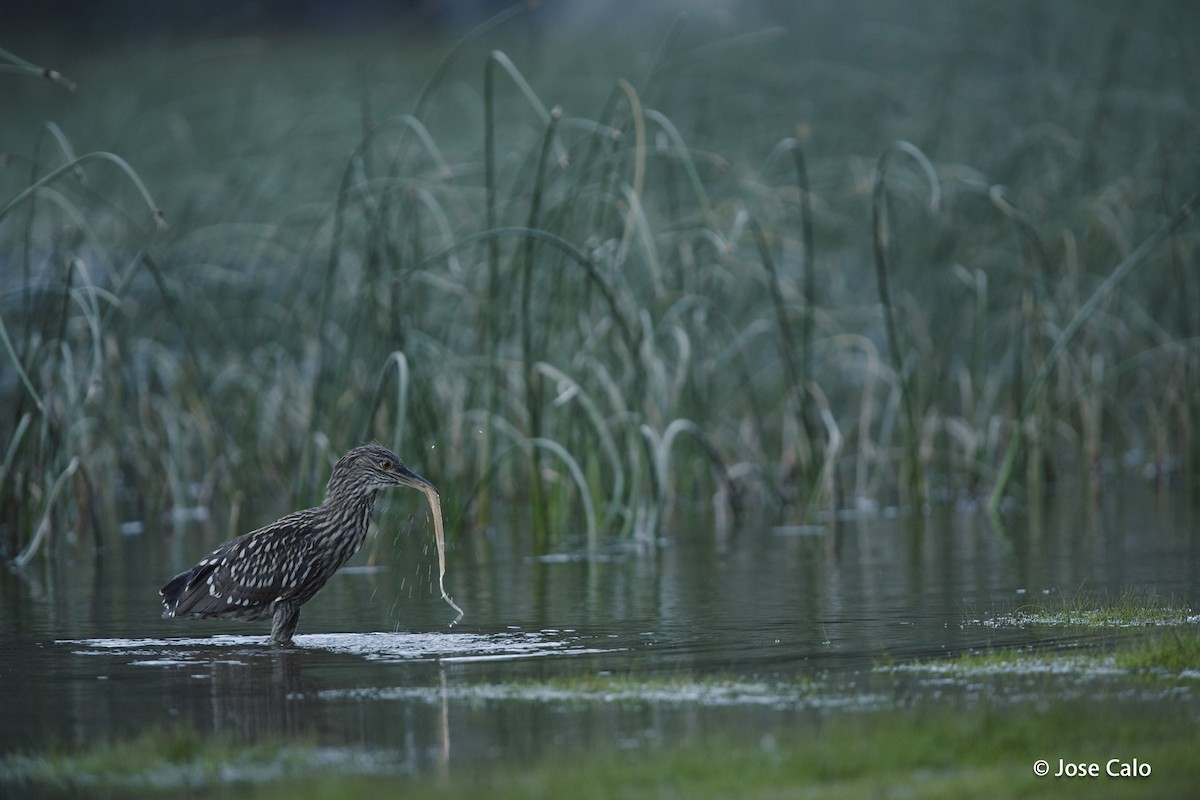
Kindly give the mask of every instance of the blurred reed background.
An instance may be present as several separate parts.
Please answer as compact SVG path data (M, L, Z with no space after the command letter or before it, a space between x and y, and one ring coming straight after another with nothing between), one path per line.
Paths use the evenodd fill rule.
M708 513L719 528L747 518L808 524L900 506L918 514L935 505L1036 509L1047 491L1098 492L1133 480L1200 489L1200 233L1191 218L1200 200L1198 15L1188 3L920 3L707 3L690 9L556 2L470 10L470 19L432 19L416 6L377 24L325 25L317 12L295 24L225 12L131 30L103 17L56 32L47 19L0 43L0 151L0 552L20 561L72 538L83 546L168 521L208 515L226 533L319 498L333 458L375 437L441 487L451 531L525 527L540 552L567 538L654 537L681 514Z

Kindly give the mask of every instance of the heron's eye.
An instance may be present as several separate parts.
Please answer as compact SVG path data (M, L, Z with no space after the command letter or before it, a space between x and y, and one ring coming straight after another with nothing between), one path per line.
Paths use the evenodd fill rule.
M390 472L394 470L394 465L392 461L385 459L380 462L380 469L386 472Z

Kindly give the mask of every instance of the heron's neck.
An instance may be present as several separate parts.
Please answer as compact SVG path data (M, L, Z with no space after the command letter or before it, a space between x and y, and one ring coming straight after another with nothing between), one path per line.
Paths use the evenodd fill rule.
M339 561L343 563L356 553L365 539L376 492L370 491L363 493L351 493L346 495L334 494L327 495L322 505L322 511L328 516L326 525L322 527L327 533L325 544L337 551Z

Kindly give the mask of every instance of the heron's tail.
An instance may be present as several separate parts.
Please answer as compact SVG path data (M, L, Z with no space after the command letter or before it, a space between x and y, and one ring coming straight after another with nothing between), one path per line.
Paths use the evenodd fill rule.
M187 586L192 570L188 570L176 576L159 590L164 607L163 618L174 617L180 601L186 593Z

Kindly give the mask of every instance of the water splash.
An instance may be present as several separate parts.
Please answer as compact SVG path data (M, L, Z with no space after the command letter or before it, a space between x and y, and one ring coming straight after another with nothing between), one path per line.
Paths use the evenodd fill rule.
M613 652L621 648L595 646L592 639L569 630L552 630L529 632L508 630L500 633L407 633L403 632L302 634L294 637L293 648L278 651L267 645L265 637L244 635L217 635L209 637L149 638L112 638L57 640L54 644L72 647L77 655L104 655L136 658L130 664L146 666L175 666L200 662L211 663L216 659L241 664L236 656L255 655L272 652L288 653L323 652L354 656L377 662L437 661L454 663L524 659L551 656L569 656Z

